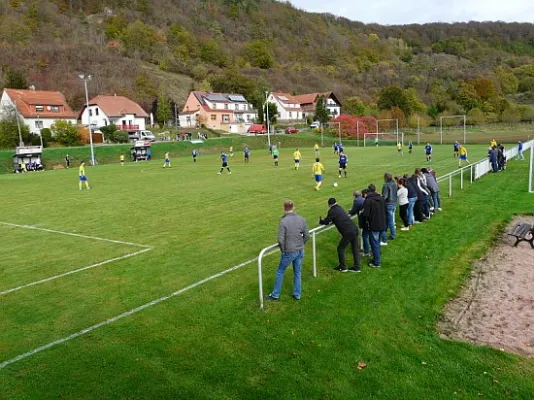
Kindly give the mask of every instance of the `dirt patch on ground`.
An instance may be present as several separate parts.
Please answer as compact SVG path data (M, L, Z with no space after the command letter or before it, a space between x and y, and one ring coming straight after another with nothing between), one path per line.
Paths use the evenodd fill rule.
M486 257L475 264L469 284L462 291L459 296L450 302L446 307L444 315L439 324L439 330L446 338L471 342L475 344L489 345L498 349L515 353L534 358L534 251L526 241L521 243L514 249L515 238L507 235L520 221L534 224L534 217L516 217Z

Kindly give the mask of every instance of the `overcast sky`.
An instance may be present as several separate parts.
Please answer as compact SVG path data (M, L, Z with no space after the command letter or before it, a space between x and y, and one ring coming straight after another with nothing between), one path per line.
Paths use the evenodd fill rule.
M507 21L534 22L534 0L327 0L289 0L297 7L312 12L326 12L366 23L395 24L423 23L428 22L457 22L474 20L479 21L494 21L498 20Z

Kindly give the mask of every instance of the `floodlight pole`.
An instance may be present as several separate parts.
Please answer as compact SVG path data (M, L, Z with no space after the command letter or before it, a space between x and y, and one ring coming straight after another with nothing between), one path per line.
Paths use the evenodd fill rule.
M359 147L359 120L357 120L357 147Z
M443 118L441 115L440 120L440 143L442 146L443 142Z
M463 128L464 140L464 144L466 144L467 143L466 138L466 116L464 113L463 120L464 125Z
M266 115L266 121L267 131L268 143L269 147L271 146L270 133L270 128L269 111L268 100L269 92L266 91L265 94L266 103L265 101Z
M15 103L15 116L17 123L18 132L19 138L19 146L22 147L24 146L24 142L23 142L21 129L20 122L18 116L18 110L16 102Z
M88 83L92 78L92 76L90 75L81 74L79 77L84 83L85 91L86 103L86 107L88 122L89 139L90 143L91 157L91 165L95 167L94 149L92 135L92 131L90 122L89 111Z
M420 118L418 115L417 120L417 144L420 145Z

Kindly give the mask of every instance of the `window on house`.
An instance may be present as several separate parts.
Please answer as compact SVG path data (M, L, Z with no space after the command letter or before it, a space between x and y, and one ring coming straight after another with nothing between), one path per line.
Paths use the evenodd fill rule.
M230 121L230 116L227 114L223 114L222 117L222 121L225 123L229 123Z
M59 111L59 106L52 106L51 109L52 112L58 113Z
M229 105L227 104L225 104L225 109L229 109Z
M93 116L92 111L93 110L89 109L89 117L92 117Z
M38 106L35 106L36 110L36 112L43 112L44 110L44 106L40 105L36 105Z
M99 109L97 108L95 108L95 115L98 116L99 114Z
M292 112L289 112L289 118L292 118Z
M35 121L35 128L38 129L43 129L44 127L43 121L39 120Z
M212 121L216 120L216 114L211 114L211 119Z
M217 105L215 102L213 105L213 109L217 109Z

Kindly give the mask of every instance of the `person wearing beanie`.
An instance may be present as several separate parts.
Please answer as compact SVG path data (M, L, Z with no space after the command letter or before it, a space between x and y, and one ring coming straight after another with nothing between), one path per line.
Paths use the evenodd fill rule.
M360 265L360 260L358 240L358 228L354 221L350 218L348 214L342 207L338 205L335 198L330 198L328 201L329 210L326 218L320 218L318 222L322 225L328 225L333 223L342 237L337 247L339 266L333 269L342 272L361 272ZM345 253L346 247L350 244L353 257L353 267L348 269L346 265L346 258Z

